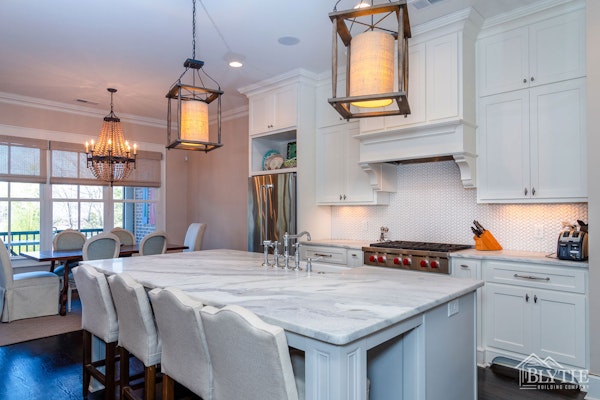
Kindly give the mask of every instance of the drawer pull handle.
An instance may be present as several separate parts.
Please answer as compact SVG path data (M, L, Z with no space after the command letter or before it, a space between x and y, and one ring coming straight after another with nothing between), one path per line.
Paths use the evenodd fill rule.
M468 269L470 267L468 265L462 264L459 266L464 269Z
M334 255L330 254L326 254L318 253L313 254L318 257L325 257L330 258Z
M541 280L548 281L551 279L548 277L539 277L528 275L524 275L514 274L514 278L519 278L533 280Z

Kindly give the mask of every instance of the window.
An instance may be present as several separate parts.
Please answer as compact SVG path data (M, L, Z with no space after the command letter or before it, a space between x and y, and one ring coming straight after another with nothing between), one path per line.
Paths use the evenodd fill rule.
M158 189L153 188L135 187L113 187L113 193L114 215L114 226L130 230L135 233L134 234L138 243L144 236L156 230L157 205L159 197L158 194Z
M52 229L53 233L59 232L66 229L72 229L79 230L89 237L104 230L104 206L103 189L101 186L79 185L53 184L51 188L52 194Z
M8 248L11 255L15 256L20 254L21 252L39 250L40 236L40 206L41 202L40 195L40 184L36 183L0 182L0 237Z

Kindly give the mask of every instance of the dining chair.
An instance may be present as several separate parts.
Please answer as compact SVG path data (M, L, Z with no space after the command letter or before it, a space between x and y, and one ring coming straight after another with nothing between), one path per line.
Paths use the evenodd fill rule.
M83 353L83 399L87 398L91 378L98 380L105 388L104 396L105 400L115 399L116 379L116 353L119 330L116 312L108 283L104 274L87 265L81 265L73 269L73 275L79 291L82 307ZM104 360L92 362L92 339L94 335L105 343L106 355Z
M144 400L155 399L156 391L156 376L158 365L161 361L161 342L148 296L143 286L126 273L110 275L108 281L117 313L119 328L118 343L120 347L120 358L125 361L130 353L144 364ZM129 363L121 363L120 372L121 398L138 399L129 384Z
M37 271L21 273L14 273L9 253L3 241L0 238L0 287L4 289L3 306L0 312L2 322L9 322L21 319L58 314L58 297L60 285L58 276L48 271Z
M214 387L214 399L277 400L295 400L299 398L286 338L284 330L280 327L268 324L250 311L237 305L229 305L220 309L209 306L205 307L200 311L213 371ZM251 360L250 364L240 360Z
M118 236L120 241L121 245L135 245L136 241L135 239L135 235L130 231L126 229L120 227L116 227L112 229L111 229L110 233L112 233Z
M165 254L167 247L167 236L166 232L162 231L155 231L145 236L141 241L139 247L139 255L141 256L159 254Z
M84 261L115 258L119 258L120 248L120 239L114 234L105 232L92 237L85 242L82 251L82 257Z
M194 223L190 224L186 233L184 241L184 245L188 247L188 248L182 251L186 252L197 251L201 250L202 243L204 234L207 227L207 223Z
M212 369L200 313L203 306L202 302L193 299L181 290L176 288L157 289L150 290L149 295L154 313L162 346L161 364L163 400L174 400L174 382L177 382L205 400L213 400L213 384Z
M84 244L86 240L85 234L73 229L66 229L54 235L53 244L53 250L82 250ZM71 313L71 307L72 291L77 289L76 287L76 283L73 278L73 275L70 271L68 277L67 306L67 311ZM78 265L77 261L66 261L53 271L59 278L62 287L64 276L64 270L68 263L68 268L73 268Z

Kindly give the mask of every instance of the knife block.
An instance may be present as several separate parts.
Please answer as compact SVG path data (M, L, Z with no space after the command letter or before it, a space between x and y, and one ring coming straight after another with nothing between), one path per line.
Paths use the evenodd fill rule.
M502 247L491 233L489 230L485 230L480 237L474 236L476 250L489 251L498 250L502 250Z

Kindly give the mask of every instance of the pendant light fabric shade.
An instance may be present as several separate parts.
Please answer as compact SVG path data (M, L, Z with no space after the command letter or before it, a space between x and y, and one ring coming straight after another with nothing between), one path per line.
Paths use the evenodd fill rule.
M201 101L188 100L182 102L181 121L181 127L180 131L181 140L186 141L201 141L206 142L209 138L208 104Z
M87 157L87 164L93 175L98 179L107 182L112 186L114 182L123 181L130 175L136 164L137 146L131 147L124 137L120 119L114 114L112 97L116 89L109 88L108 90L111 94L111 113L104 118L97 144L93 141L85 143L85 150Z
M394 80L394 45L395 39L391 34L379 31L367 31L352 38L351 44L352 48L350 60L350 97L357 96L367 96L393 92ZM370 108L383 107L390 105L394 101L390 98L377 100L361 101L350 102L353 106Z
M368 2L362 1L360 7L342 11L337 11L337 5L344 0L338 0L333 11L329 15L333 27L332 56L332 97L327 100L343 118L347 119L411 114L408 102L408 40L411 34L406 0L388 1L376 5L374 0ZM345 84L338 94L338 79L340 56L345 52L346 61ZM344 51L338 51L338 41L345 47Z

